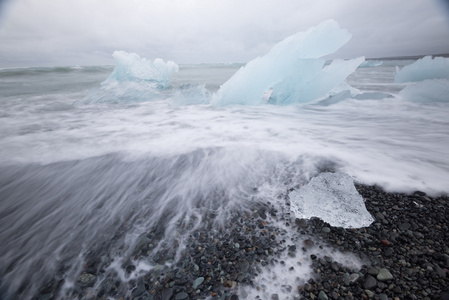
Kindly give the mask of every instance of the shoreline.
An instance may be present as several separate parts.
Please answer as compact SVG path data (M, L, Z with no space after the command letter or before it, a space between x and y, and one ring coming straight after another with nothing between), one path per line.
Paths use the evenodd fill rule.
M62 298L89 299L130 299L137 300L176 299L254 299L254 293L261 292L256 299L291 299L449 299L449 198L445 196L431 198L421 191L410 195L395 193L386 193L380 187L355 184L358 191L364 198L366 207L375 220L370 226L357 229L347 229L332 226L316 218L305 220L291 218L287 194L280 197L279 201L285 201L284 210L278 211L278 207L269 202L258 204L249 211L235 212L223 231L214 230L211 224L205 224L186 240L180 257L175 258L175 248L162 249L151 259L156 266L144 275L126 282L119 282L118 275L106 270L113 260L103 260L104 252L92 258L78 277L73 291ZM296 286L286 284L279 288L286 294L281 294L264 286L260 279L265 269L281 265L294 272L294 266L286 265L291 261L298 260L303 256L311 265L312 279L300 280ZM134 261L149 259L148 255L161 236L161 232L152 231L138 239L131 258L120 265L124 273L129 275L139 271ZM348 255L356 255L364 264L359 271L319 252L324 246ZM53 279L33 298L38 300L57 299L63 280ZM280 222L284 224L283 228L279 227Z
M358 229L345 229L328 226L329 232L321 230L327 226L321 220L317 220L313 232L319 236L328 243L344 251L350 251L366 257L371 264L363 266L360 271L350 274L333 270L330 266L322 265L322 261L318 261L313 264L315 271L324 267L324 274L318 281L311 282L302 290L301 295L306 299L369 299L449 299L449 280L448 276L449 260L449 198L445 196L431 198L421 191L410 195L397 193L387 193L378 187L356 184L356 188L365 200L365 205L375 220L370 226ZM336 288L324 288L326 281L329 285L340 286ZM330 281L333 275L343 276ZM321 291L327 294L319 298Z

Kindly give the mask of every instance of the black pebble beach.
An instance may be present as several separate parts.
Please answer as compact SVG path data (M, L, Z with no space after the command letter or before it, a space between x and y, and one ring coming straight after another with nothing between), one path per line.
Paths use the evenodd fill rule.
M124 283L119 280L116 274L104 271L111 262L104 258L105 253L97 253L81 272L72 292L66 297L72 299L131 299L135 300L230 299L254 299L238 286L252 287L261 292L257 299L330 299L449 299L449 212L447 195L433 198L420 191L412 194L387 193L378 187L357 184L356 188L364 198L367 209L376 220L367 228L349 229L333 227L318 219L305 220L295 219L290 215L288 195L281 196L280 201L285 201L285 211L278 211L272 203L261 204L248 211L235 213L223 230L213 229L211 225L206 225L189 237L180 258L173 263L176 247L163 249L151 258L156 267L142 276ZM262 269L275 264L283 264L279 256L286 253L292 257L299 256L308 258L312 262L313 276L302 284L284 287L286 294L272 293L257 281ZM161 236L156 230L139 238L132 257L121 266L125 273L132 273L136 268L132 261L144 259ZM318 248L330 247L344 253L353 253L366 263L361 269L352 270L327 257L313 251ZM56 298L64 281L56 277L36 294L35 300L45 300ZM285 225L284 230L278 227L279 221ZM296 240L295 236L310 237ZM288 236L287 230L295 233Z

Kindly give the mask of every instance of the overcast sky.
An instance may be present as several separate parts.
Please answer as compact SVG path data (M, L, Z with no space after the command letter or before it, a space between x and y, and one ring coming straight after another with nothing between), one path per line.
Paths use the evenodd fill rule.
M334 57L349 58L358 56L377 57L445 53L449 52L449 9L445 0L0 0L0 67L29 66L114 64L111 55L115 49L138 53L143 57L154 59L158 57L180 63L219 62L245 62L268 51L273 45L290 35L316 25L325 19L333 19L354 35L352 40L337 52Z

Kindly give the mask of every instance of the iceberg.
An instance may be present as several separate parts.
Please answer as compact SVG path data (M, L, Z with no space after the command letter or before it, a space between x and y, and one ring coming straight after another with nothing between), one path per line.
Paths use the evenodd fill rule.
M422 81L428 79L449 79L449 58L439 57L432 58L431 56L426 56L421 59L419 59L413 63L404 67L396 73L395 78L395 82L400 83L411 82L415 82Z
M161 59L157 58L153 61L142 58L137 53L129 53L122 51L114 51L113 56L115 63L115 67L113 71L105 82L114 81L122 82L131 81L145 81L155 83L158 88L165 88L169 86L170 80L173 73L179 71L178 65L172 61L165 62Z
M115 61L115 66L108 78L101 83L101 87L90 90L84 99L74 103L83 105L96 103L123 104L138 102L150 101L169 97L167 89L169 87L171 78L174 73L179 71L178 65L172 61L165 62L161 59L157 58L153 61L142 58L137 53L129 53L122 51L114 51L112 55Z
M219 105L257 105L262 103L267 91L271 91L269 103L284 105L288 104L309 102L324 97L330 91L337 86L364 61L364 57L346 61L337 59L325 67L326 61L320 57L333 53L349 41L351 34L345 30L341 29L336 21L328 20L304 32L297 33L276 44L265 56L254 59L238 70L234 76L224 83L213 97L212 104Z
M290 198L291 210L297 218L303 218L308 219L313 217L317 217L330 224L331 226L349 228L357 228L369 226L374 220L370 213L366 209L363 198L357 191L353 183L353 179L348 175L343 173L333 173L325 172L311 179L309 183L298 190L292 191L289 195Z

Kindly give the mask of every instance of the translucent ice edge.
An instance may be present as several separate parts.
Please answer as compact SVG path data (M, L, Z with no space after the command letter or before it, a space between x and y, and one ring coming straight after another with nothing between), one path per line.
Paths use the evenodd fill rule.
M289 194L292 212L299 218L309 219L313 217L317 217L330 224L331 226L349 228L357 228L369 226L374 220L370 214L366 209L363 198L356 190L352 179L349 175L342 173L330 173L326 172L314 177L308 184Z
M330 91L342 82L364 61L364 56L347 61L341 60L335 60L325 67L325 60L319 57L333 53L349 41L351 35L346 30L340 29L339 25L334 20L328 20L304 32L297 33L287 38L276 45L264 56L252 60L221 86L217 93L212 97L212 104L219 105L261 105L269 90L271 94L267 100L269 103L281 105L299 103L305 103L322 98Z

